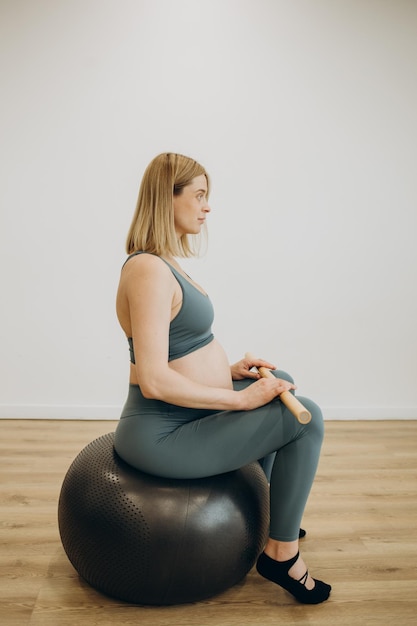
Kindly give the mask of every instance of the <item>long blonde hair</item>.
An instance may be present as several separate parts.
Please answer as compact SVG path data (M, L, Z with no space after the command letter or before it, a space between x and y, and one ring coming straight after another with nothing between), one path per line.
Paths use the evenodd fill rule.
M175 153L163 153L154 158L145 170L140 187L136 208L128 234L126 244L126 250L128 254L141 250L161 256L168 255L183 257L188 257L196 255L198 251L198 240L190 240L190 235L183 235L177 239L174 223L173 197L181 194L183 189L197 176L202 175L206 176L209 192L209 178L207 173L201 165L191 158Z

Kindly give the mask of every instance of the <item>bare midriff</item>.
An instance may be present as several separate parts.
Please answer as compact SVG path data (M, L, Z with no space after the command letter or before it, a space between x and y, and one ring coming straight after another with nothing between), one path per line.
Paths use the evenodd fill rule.
M228 389L232 389L232 383L230 367L226 354L219 342L215 338L210 343L203 347L182 357L169 362L169 367L193 381L202 384L213 387ZM130 384L138 384L137 379L135 366L131 364L130 375Z

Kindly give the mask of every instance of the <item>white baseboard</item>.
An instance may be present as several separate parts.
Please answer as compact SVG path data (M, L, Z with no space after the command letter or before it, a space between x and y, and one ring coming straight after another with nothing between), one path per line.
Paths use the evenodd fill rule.
M56 420L118 420L123 406L102 405L67 405L0 405L0 419L47 419Z
M342 420L417 420L417 407L392 407L388 406L384 407L351 407L322 407L323 414L325 420L333 421Z
M118 420L123 406L102 405L90 405L86 406L78 405L59 406L55 405L0 405L0 419L40 419L63 420ZM417 407L364 407L335 406L331 407L322 407L324 419L329 421L346 420L417 420Z

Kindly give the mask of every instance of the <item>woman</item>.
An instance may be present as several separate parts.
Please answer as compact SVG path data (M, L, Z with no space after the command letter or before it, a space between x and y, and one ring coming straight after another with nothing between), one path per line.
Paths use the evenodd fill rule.
M128 258L123 267L117 297L117 313L120 324L128 339L131 359L129 394L116 430L115 444L118 454L129 464L151 474L175 478L195 478L228 472L271 454L275 455L270 478L270 536L257 564L257 572L290 592L301 603L316 604L327 600L332 587L311 577L298 550L299 526L317 467L323 435L323 422L320 408L310 400L302 400L313 416L309 424L300 426L278 398L282 392L297 389L286 373L274 371L275 379L262 378L251 368L261 366L274 369L272 364L260 359L243 359L230 367L225 353L212 334L213 309L207 294L181 268L175 258L194 255L191 236L199 234L210 211L208 203L209 179L203 167L192 159L178 154L166 153L158 156L150 163L143 176L136 209L127 239Z

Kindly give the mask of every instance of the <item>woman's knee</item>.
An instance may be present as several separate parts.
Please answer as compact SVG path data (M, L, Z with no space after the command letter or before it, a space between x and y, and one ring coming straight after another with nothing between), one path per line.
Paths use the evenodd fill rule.
M298 399L303 405L311 414L312 418L308 425L308 430L317 437L322 442L324 435L324 422L322 412L319 406L315 402L308 398L297 396Z
M272 370L273 375L277 378L288 381L289 382L293 384L294 384L294 379L286 372L282 370Z

